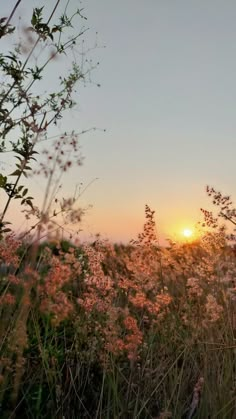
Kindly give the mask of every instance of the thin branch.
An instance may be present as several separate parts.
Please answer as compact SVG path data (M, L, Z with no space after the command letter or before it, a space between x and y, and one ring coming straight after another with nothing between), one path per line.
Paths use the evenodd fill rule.
M15 12L21 1L22 0L18 0L13 9L11 13L6 22L6 27L8 26L12 18L15 13Z
M47 24L49 24L58 6L61 0L57 0L57 2L49 18L47 22Z
M222 212L220 212L219 215L223 218L229 221L233 224L236 225L236 223L233 219L229 217L225 214Z

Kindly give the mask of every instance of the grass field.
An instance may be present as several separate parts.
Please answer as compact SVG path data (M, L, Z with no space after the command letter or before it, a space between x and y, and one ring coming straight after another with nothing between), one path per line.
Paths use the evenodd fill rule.
M167 248L160 248L157 243L153 214L147 206L145 227L137 240L127 245L116 245L99 239L91 244L72 244L68 242L46 242L35 248L30 247L10 236L0 242L1 272L1 351L0 394L1 418L128 418L236 418L235 350L236 346L235 288L236 258L233 249L227 246L223 235L219 233L209 234L196 242L181 244L172 244Z

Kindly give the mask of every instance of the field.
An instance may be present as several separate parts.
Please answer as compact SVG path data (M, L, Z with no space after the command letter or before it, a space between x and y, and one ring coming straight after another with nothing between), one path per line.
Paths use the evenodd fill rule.
M87 244L72 244L68 242L45 242L34 248L18 241L10 235L0 242L1 272L1 337L1 418L134 418L234 418L236 414L235 373L235 335L236 331L235 290L236 257L233 249L227 245L223 233L207 234L196 242L183 244L170 243L168 248L158 247L153 212L146 206L146 220L143 231L136 240L128 245L116 245L100 240Z
M107 55L102 41L100 45L96 29L92 36L82 1L58 0L45 2L34 8L38 2L15 0L11 10L10 2L3 2L0 23L0 167L0 419L35 419L236 419L236 256L235 235L228 236L222 220L235 232L236 210L231 198L208 186L206 190L214 211L202 210L204 221L201 234L192 237L191 225L185 225L185 242L168 242L168 247L160 246L161 233L156 227L154 211L146 204L144 225L139 235L127 244L109 242L98 235L90 242L76 240L83 227L81 223L90 206L84 195L98 178L102 180L93 200L103 226L99 224L98 231L109 231L109 238L135 227L140 202L162 202L166 219L160 220L160 229L176 233L171 224L195 219L193 205L200 206L197 195L206 176L234 191L234 126L235 122L233 92L235 62L229 60L234 56L235 11L221 5L207 6L153 1L150 9L142 2L135 8L131 1L122 6L116 2L84 2L93 21L105 31L101 38L108 41ZM107 128L107 140L97 137L94 145L84 144L91 155L88 172L82 172L81 136L89 133L104 134ZM100 62L103 53L105 73L97 73L104 84L104 93L95 94L93 88L102 86L93 75ZM126 227L120 222L119 213L125 214ZM88 87L86 101L82 92Z

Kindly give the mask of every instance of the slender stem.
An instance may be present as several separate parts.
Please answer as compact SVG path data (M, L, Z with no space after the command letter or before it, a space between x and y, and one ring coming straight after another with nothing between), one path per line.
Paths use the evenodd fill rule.
M227 216L227 215L222 212L221 211L219 215L224 218L231 222L232 224L236 225L236 223L232 218Z
M6 28L8 26L15 12L21 1L22 0L18 0L15 5L10 15L7 20L6 24Z
M58 151L53 164L53 168L50 171L50 172L46 188L44 199L42 207L42 214L44 214L46 209L48 199L51 186L53 177L53 175L55 171L57 160L58 155L59 151Z
M47 24L50 23L51 20L59 4L61 0L57 0L57 2L49 18L47 22Z

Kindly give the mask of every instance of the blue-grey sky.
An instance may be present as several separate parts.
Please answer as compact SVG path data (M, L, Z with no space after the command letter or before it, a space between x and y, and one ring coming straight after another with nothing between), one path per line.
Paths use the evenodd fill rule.
M135 236L142 227L144 219L144 207L146 203L156 210L158 223L162 236L178 234L180 228L191 226L200 219L200 207L209 205L204 190L206 184L212 185L226 193L234 195L235 185L236 121L235 115L236 99L236 26L236 2L232 0L177 0L125 0L85 0L81 2L71 0L71 6L83 6L89 29L84 39L92 47L96 39L99 47L90 53L96 63L98 59L101 65L92 73L92 83L78 90L78 106L61 124L62 132L72 127L76 132L90 127L106 128L106 133L100 130L84 135L81 139L82 149L85 159L83 167L74 169L64 184L67 191L75 181L88 183L95 178L99 178L87 190L81 201L84 205L92 204L93 208L88 212L83 225L88 234L100 232L103 236L118 240L126 240ZM44 2L23 0L21 9L29 10L31 6L41 6ZM53 6L54 1L49 0L46 7ZM96 88L96 83L102 84L100 88Z

